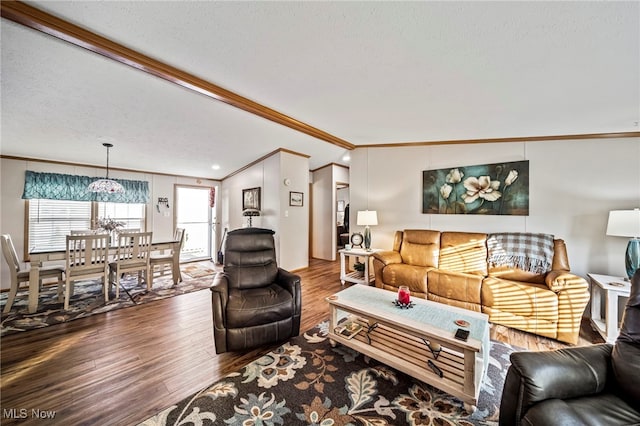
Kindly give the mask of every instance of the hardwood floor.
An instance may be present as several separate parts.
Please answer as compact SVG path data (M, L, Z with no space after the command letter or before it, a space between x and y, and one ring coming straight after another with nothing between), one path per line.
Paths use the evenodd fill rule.
M36 414L56 415L49 424L76 425L80 424L121 425L136 424L243 366L276 346L245 352L216 355L213 340L210 292L205 290L86 318L42 329L5 336L0 340L1 348L0 360L1 424L43 424ZM328 310L324 298L342 289L339 279L339 262L312 260L309 268L296 272L302 277L303 301L301 332L328 318ZM491 329L491 338L534 350L547 350L566 346L560 342L494 325ZM602 342L585 321L581 331L580 345Z

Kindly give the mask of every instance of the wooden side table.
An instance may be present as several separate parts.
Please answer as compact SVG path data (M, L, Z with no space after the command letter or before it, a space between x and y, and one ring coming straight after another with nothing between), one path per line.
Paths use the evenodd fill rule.
M374 281L375 277L370 268L370 257L376 252L381 250L379 249L372 249L368 251L364 249L353 249L343 249L339 250L340 256L340 265L341 269L340 276L341 284L343 285L347 282L370 285L370 283ZM350 256L353 256L357 258L364 257L365 270L363 275L356 271L352 272L347 272L347 266L346 257Z
M595 330L604 338L607 343L614 343L619 333L618 311L619 297L629 297L630 293L630 282L621 277L594 274L590 273L588 274L591 284L590 292L591 294L591 322ZM605 312L603 318L601 312L603 294L605 301Z

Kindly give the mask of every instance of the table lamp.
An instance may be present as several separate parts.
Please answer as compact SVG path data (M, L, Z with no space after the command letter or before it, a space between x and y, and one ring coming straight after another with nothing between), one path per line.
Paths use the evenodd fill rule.
M371 250L371 235L370 226L378 225L377 212L373 211L366 210L364 211L357 211L357 226L365 226L364 235L364 242L366 250Z
M640 209L637 208L633 210L622 210L610 211L609 215L606 235L615 236L630 237L626 250L625 261L625 267L629 280L640 267Z
M248 209L243 210L242 215L246 217L248 217L248 227L252 227L252 217L256 216L260 216L261 212L257 209L252 208L248 208Z

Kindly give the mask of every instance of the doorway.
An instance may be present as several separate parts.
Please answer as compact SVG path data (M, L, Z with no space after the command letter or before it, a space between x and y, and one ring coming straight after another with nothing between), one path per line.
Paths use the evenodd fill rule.
M192 186L176 185L175 188L176 211L175 209L176 227L185 229L185 234L183 246L180 257L181 262L208 260L212 259L212 244L215 239L213 223L213 210L210 203L211 188L196 187Z
M336 229L336 236L337 250L344 248L345 244L349 243L349 234L350 230L349 217L349 183L337 182L336 185Z

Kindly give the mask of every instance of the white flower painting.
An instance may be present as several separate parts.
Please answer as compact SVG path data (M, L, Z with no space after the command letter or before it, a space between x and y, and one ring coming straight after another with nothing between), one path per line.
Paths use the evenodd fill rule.
M511 162L460 167L423 171L423 214L474 214L497 215L528 215L529 205L529 185L528 180L529 172L528 161Z

